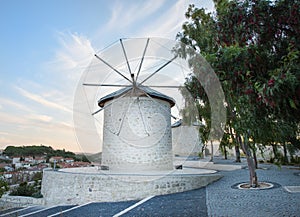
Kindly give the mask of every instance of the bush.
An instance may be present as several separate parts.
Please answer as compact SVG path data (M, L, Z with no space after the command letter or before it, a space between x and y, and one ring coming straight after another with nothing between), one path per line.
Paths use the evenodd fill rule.
M17 196L30 196L35 192L34 187L30 185L26 182L24 182L20 184L17 188L12 190L10 194L10 195Z
M40 186L35 185L31 185L26 182L23 182L15 189L11 191L10 195L15 196L28 196L37 198L41 198L42 196L40 192Z
M7 182L1 179L0 180L0 199L4 193L9 190L9 186Z
M32 179L34 181L42 180L42 174L43 176L42 172L39 172L35 173Z
M297 156L293 157L292 155L291 160L291 164L293 164L300 165L300 157Z

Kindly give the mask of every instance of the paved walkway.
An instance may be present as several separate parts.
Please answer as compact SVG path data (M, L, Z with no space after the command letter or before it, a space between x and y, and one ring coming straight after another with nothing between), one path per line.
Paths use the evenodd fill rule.
M290 167L282 167L281 169L273 165L262 164L258 166L263 169L257 169L257 173L259 181L271 182L279 184L276 188L261 190L241 190L232 188L232 185L243 182L248 182L249 178L249 171L246 169L231 171L221 171L220 173L224 175L222 179L206 187L206 199L208 216L229 216L258 217L260 216L265 217L270 216L274 217L289 216L300 216L300 193L291 193L285 190L284 186L300 186L300 168ZM223 160L222 163L230 163L230 160L226 161Z
M292 167L282 167L281 169L273 165L261 164L257 172L259 181L271 182L275 184L275 188L262 190L242 190L232 187L239 183L248 182L249 174L245 161L240 164L234 163L230 160L215 159L216 164L213 165L215 169L223 169L220 173L224 176L222 179L203 188L191 191L181 193L151 197L141 201L132 201L113 203L89 203L85 205L71 208L67 207L63 209L58 207L49 208L44 211L32 213L28 212L27 216L37 216L42 217L57 213L55 216L74 217L85 217L114 216L143 217L145 216L168 217L191 217L195 216L206 217L278 217L286 216L289 217L300 217L300 193L291 193L286 190L284 186L300 186L300 168ZM245 169L232 170L229 165L237 165ZM7 215L0 213L0 216L16 216L16 212ZM19 215L23 212L24 217L25 211L18 211ZM232 168L238 168L234 166Z

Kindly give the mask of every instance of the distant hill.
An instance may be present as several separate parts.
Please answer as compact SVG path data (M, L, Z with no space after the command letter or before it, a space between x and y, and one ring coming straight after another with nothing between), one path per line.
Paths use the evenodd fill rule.
M5 150L4 149L3 154L8 156L10 157L14 157L14 156L18 157L33 156L33 157L38 156L46 156L48 160L50 157L55 156L61 156L65 158L72 158L76 160L77 161L83 161L88 162L89 160L83 155L84 156L77 155L72 152L64 150L66 149L59 150L55 150L50 146L39 145L41 146L32 145L34 146L7 146Z
M88 161L100 163L102 158L102 152L98 152L100 153L90 154L86 154L86 157L90 160Z
M3 154L4 154L10 157L17 156L35 156L50 155L55 153L55 150L50 146L42 146L44 145L37 146L33 145L35 146L7 146L3 152Z

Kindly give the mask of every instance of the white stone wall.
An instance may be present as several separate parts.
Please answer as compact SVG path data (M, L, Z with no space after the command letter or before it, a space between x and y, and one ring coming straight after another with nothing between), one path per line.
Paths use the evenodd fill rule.
M103 140L102 161L102 165L108 166L110 170L120 171L159 170L173 170L172 139L170 109L170 104L165 101L157 99L152 99L148 97L124 97L117 100L110 106L105 109L104 114Z
M68 172L48 170L44 170L42 189L42 193L44 197L44 201L45 205L72 204L82 204L93 201L104 202L122 201L142 199L149 196L176 193L199 188L205 186L210 183L217 180L223 176L216 174L192 174L175 174L171 173L163 176L148 175L126 175L122 174L116 175L106 175L99 172L97 173L76 173L76 169L72 174L68 168ZM199 171L199 169L194 170Z
M201 153L202 144L199 133L199 127L193 126L179 126L181 127L172 128L172 139L173 151L174 155L185 156L199 156L200 151Z
M0 204L2 204L6 207L20 207L32 205L43 205L44 203L44 199L42 198L37 198L21 196L13 196L5 195L0 198Z

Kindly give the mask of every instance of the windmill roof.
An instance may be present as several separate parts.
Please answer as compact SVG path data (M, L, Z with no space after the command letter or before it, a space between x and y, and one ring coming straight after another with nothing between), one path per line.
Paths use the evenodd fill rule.
M128 86L128 87L123 88L114 92L103 97L98 100L98 105L101 107L103 107L107 101L109 101L120 96L128 94L133 94L130 96L148 96L145 94L147 94L151 97L163 100L169 102L171 107L172 107L175 105L175 101L173 98L163 94L151 88L144 86L139 86L139 87L134 89L134 91L132 86ZM134 92L131 91L133 90Z

